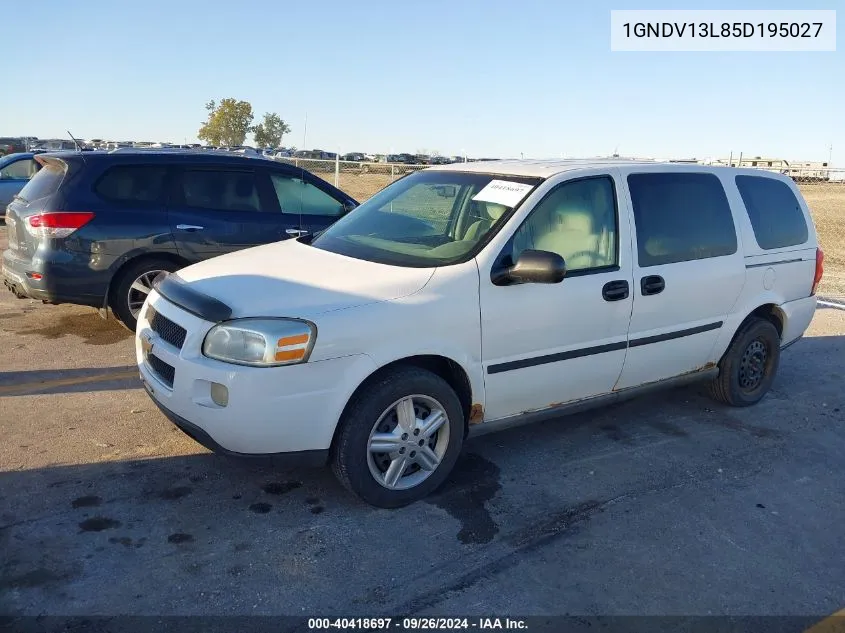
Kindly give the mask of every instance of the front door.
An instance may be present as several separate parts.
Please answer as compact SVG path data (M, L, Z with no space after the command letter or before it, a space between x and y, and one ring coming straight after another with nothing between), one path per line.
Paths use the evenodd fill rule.
M729 203L721 179L713 173L691 171L679 172L658 170L631 173L626 177L625 200L632 209L636 246L633 293L634 302L629 333L629 349L617 388L633 387L702 369L708 361L725 319L738 297L745 282L745 268Z
M627 217L617 203L619 186L614 173L598 172L595 176L564 181L548 192L528 215L493 263L493 269L502 261L515 262L521 252L530 249L550 251L561 255L567 263L567 274L560 284L495 285L491 279L491 266L479 264L483 363L485 374L485 419L493 420L610 392L620 375L626 354L628 325L632 307L632 267Z
M172 230L180 255L193 262L254 246L290 238L286 230L299 228L298 217L280 213L274 198L266 170L253 167L222 167L190 166L179 169L173 180L168 210Z
M310 176L302 175L294 175L277 172L270 172L270 179L280 207L283 213L298 220L300 231L291 231L291 234L308 233L312 234L321 231L331 225L346 211L345 200L340 200L319 186L317 181L312 182Z

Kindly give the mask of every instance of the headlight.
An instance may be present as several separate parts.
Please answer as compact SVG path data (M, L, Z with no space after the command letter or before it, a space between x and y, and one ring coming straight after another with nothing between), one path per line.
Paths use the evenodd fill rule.
M308 360L316 338L316 326L310 322L293 319L243 318L222 323L213 327L206 336L203 345L203 354L210 358L236 364L266 367L302 363Z

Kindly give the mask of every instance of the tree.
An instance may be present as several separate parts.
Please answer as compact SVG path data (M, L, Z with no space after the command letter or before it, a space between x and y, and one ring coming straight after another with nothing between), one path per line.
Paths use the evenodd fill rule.
M243 144L254 117L251 104L245 101L239 101L233 98L225 98L218 104L213 100L208 102L205 106L208 113L208 119L202 125L197 135L199 139L204 140L213 145L239 146Z
M290 126L285 123L277 113L264 113L263 122L257 125L252 128L255 144L258 147L280 147L283 136L291 131Z

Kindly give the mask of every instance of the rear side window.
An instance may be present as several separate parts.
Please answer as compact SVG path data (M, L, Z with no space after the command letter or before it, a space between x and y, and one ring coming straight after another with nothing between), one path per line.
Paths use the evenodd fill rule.
M162 199L166 174L166 167L142 166L118 166L108 170L95 186L95 191L100 197L112 201L127 203L159 203Z
M737 252L737 238L730 206L721 183L715 175L704 173L641 173L629 175L627 179L632 199L638 246L638 260L640 267L644 267L730 255Z
M737 176L735 180L748 214L758 245L764 249L773 249L804 244L809 236L804 214L796 197L790 187L785 183L775 179L756 176Z
M188 207L225 211L250 211L259 212L261 208L255 173L243 171L193 170L185 170L182 175L181 185L184 203Z
M52 160L45 163L43 167L34 175L17 195L26 202L32 202L55 194L59 188L63 180L67 170L67 164L59 160Z

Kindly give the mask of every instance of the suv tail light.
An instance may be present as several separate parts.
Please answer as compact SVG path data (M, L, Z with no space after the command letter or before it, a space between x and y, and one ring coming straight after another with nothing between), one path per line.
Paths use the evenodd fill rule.
M816 261L814 278L811 291L811 295L815 295L819 284L823 276L823 268L824 254L822 248L816 248Z
M65 238L89 222L94 218L94 213L90 212L43 212L26 218L25 225L27 231L35 237L46 238Z

